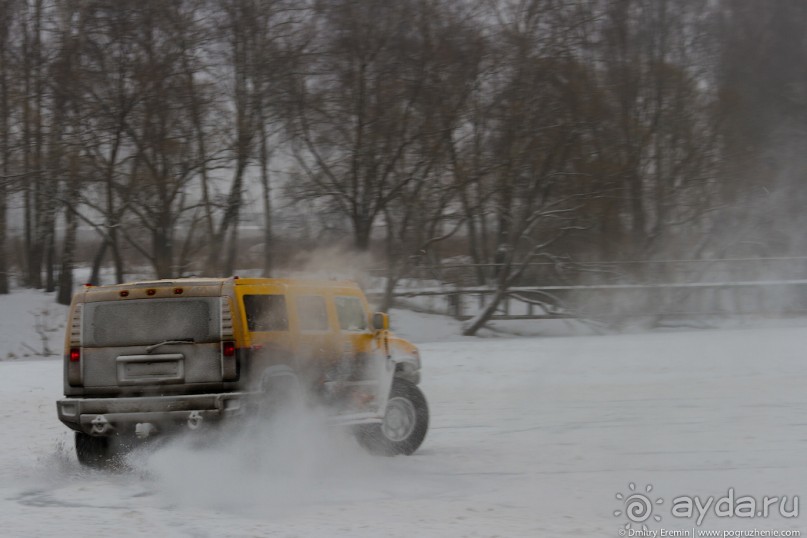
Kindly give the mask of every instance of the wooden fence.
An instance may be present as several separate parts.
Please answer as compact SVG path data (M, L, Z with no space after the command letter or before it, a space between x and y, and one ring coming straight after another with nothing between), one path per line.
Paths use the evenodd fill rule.
M745 258L701 260L674 260L575 264L573 271L554 270L562 277L544 277L555 282L537 283L534 275L507 290L507 294L493 318L500 320L576 318L599 320L615 320L637 317L690 318L748 316L775 317L807 315L807 257ZM450 315L461 320L472 318L496 291L492 281L479 285L466 285L481 269L492 276L496 265L446 264L438 267L419 267L413 277L403 279L393 294L397 303L410 308ZM371 299L379 300L384 292L378 287L367 292ZM547 263L536 263L537 274L549 275ZM557 283L557 280L577 280L572 283ZM444 275L443 281L433 275Z

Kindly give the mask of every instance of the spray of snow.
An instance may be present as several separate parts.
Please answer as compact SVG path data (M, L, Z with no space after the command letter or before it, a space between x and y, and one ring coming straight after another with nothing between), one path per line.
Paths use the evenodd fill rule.
M269 419L251 419L236 429L219 432L194 432L152 452L143 451L132 455L129 461L136 471L140 470L169 504L173 505L265 516L279 516L307 506L377 498L388 482L397 480L392 460L370 456L359 447L348 430L330 425L324 410L300 409L286 411Z
M355 280L361 283L366 281L372 269L375 265L374 261L369 253L362 253L354 250L337 247L327 247L298 253L289 264L290 270L278 276L316 278L333 278Z

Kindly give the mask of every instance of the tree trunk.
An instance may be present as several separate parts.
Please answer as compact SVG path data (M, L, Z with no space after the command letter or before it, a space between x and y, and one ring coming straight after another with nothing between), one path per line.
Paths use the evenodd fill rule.
M506 295L508 286L504 283L504 279L500 279L497 289L489 303L482 309L478 315L468 322L467 326L463 331L463 336L474 336L490 319L494 314L499 305Z
M354 216L353 222L354 226L354 245L357 250L364 252L369 250L371 232L372 230L372 224L368 218L361 216Z
M219 274L230 275L234 272L238 250L237 241L241 207L243 203L244 175L250 159L254 134L253 112L250 98L252 73L250 41L250 28L245 28L249 15L247 3L235 3L230 14L231 33L231 57L233 73L233 85L235 113L235 154L236 160L234 174L224 213L217 236L213 238L208 261L208 269L216 268ZM224 249L229 235L230 244ZM224 260L222 264L222 253Z
M23 185L23 251L19 257L19 271L24 277L25 285L30 286L28 266L30 262L29 255L32 242L31 199L30 181L25 181ZM31 95L31 70L30 35L27 8L21 15L21 22L22 86L25 98ZM22 127L21 140L23 159L21 172L24 178L28 180L32 168L30 151L31 145L31 108L26 101L22 107Z
M33 187L32 207L33 239L29 254L28 279L30 287L43 288L42 269L46 236L44 222L44 198L48 193L44 192L43 177L44 137L44 86L41 30L42 16L42 0L34 0L34 21L32 50L33 66L33 95L34 101L33 128L33 155L34 165L32 177Z
M264 220L264 235L263 258L263 275L268 278L271 274L273 269L273 254L272 249L273 245L272 214L270 192L268 177L264 183L263 194Z
M58 287L57 303L65 305L69 305L71 301L74 286L73 273L76 242L78 223L78 219L73 211L66 211L65 214L66 225ZM75 204L77 196L74 193L68 203ZM71 181L75 183L78 178L71 178ZM72 185L71 190L77 191L76 187Z
M239 228L237 219L231 227L227 253L223 272L224 276L230 276L234 274L236 270L237 256L239 247L238 242L239 235L238 232Z
M394 298L393 293L398 281L398 275L396 259L395 236L389 212L386 212L387 230L386 244L387 258L386 280L384 290L384 295L379 310L386 313L394 306Z
M6 188L4 180L0 180L0 294L9 294L8 264L6 248L7 222L6 209L7 205L6 196ZM6 170L6 163L4 159L3 169Z
M634 255L641 255L645 243L647 222L644 205L644 191L641 177L636 169L633 169L629 176L628 192L630 193L630 207L632 222L631 230L632 236L632 244L634 251Z
M154 258L153 262L156 278L161 279L170 278L174 276L172 273L173 249L172 241L170 235L170 217L163 212L159 217L159 221L152 233L152 250Z
M466 225L468 236L468 245L469 251L472 261L475 266L475 270L477 281L477 285L485 285L486 279L485 269L481 266L483 261L479 251L480 242L478 238L478 233L476 225L476 216L470 206L465 188L460 189L460 197L464 213L466 217Z
M8 20L0 22L6 25L1 28L0 43L0 158L2 162L0 166L0 172L2 176L0 180L0 294L9 294L9 280L8 276L9 266L7 256L7 184L10 168L9 163L11 155L9 144L9 111L7 47L8 41Z
M55 223L49 232L48 231L45 250L45 260L46 272L45 291L48 292L52 292L56 290L55 269L56 248L55 247Z
M95 286L100 285L101 280L100 275L101 266L110 242L105 238L100 245L94 257L91 273L88 283Z
M237 233L232 233L231 229L238 227L243 196L242 195L244 172L246 168L248 156L239 152L232 185L228 196L226 208L217 233L212 239L207 262L207 270L213 273L211 276L231 275L237 253L237 246L231 245L225 249L228 236L237 238ZM223 257L225 258L222 264Z
M262 106L258 113L261 117L260 135L261 135L259 152L260 166L260 179L262 187L262 196L264 215L264 231L263 258L263 276L268 277L271 275L273 262L272 255L272 244L273 240L272 221L271 192L271 186L268 168L269 158L269 153L267 149L267 136L265 122L267 121L263 117L263 110Z
M116 283L123 283L125 279L124 265L122 256L120 250L119 245L114 235L111 235L112 239L111 246L113 254L114 263L115 269L115 279Z

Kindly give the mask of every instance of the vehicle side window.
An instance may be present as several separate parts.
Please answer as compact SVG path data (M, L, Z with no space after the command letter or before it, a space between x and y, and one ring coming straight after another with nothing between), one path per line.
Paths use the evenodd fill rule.
M288 317L285 296L281 295L245 295L243 298L244 305L247 317L248 331L284 331L288 330Z
M300 330L305 331L324 331L329 329L325 299L321 296L299 296L296 300L297 312Z
M346 331L363 331L367 329L367 316L361 301L356 297L336 297L334 300L341 330Z

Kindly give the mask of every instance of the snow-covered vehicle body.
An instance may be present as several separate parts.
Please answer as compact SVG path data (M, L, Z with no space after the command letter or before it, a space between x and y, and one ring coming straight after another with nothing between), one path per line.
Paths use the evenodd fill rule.
M270 410L295 387L331 409L334 422L355 427L360 441L370 450L390 454L411 454L422 443L428 424L428 409L419 388L421 360L416 346L389 333L387 314L371 313L361 289L353 282L232 277L225 279L181 279L138 282L111 286L87 286L74 296L69 312L64 359L64 398L56 403L59 419L76 432L76 449L82 463L101 463L110 458L113 443L130 445L140 438L214 423L231 416L245 416Z

